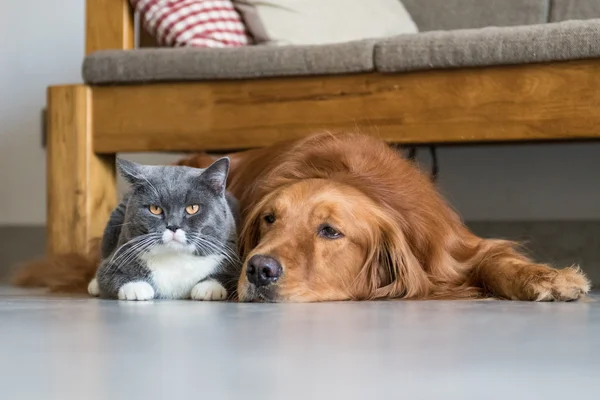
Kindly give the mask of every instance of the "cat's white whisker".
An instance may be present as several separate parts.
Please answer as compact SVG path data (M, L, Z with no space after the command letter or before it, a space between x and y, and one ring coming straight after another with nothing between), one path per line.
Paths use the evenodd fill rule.
M151 239L143 237L139 240L131 241L125 244L119 248L117 252L115 252L109 261L109 264L117 264L121 260L129 255L133 251L134 251L139 243L143 243Z
M125 258L128 258L129 255L133 253L142 245L146 243L153 242L157 241L158 239L154 233L150 234L142 235L122 245L118 250L113 256L109 262L109 263L113 263L117 264L118 263ZM125 248L127 246L131 246L121 253L119 257L115 257L119 251Z
M132 252L129 252L129 256L122 260L119 264L127 265L131 260L145 252L150 250L154 246L159 243L154 238L150 238L146 241L143 241L133 248Z
M112 228L121 227L127 225L132 224L132 222L126 222L128 223L116 224L108 224L107 226Z
M141 235L135 238L130 240L123 244L113 252L113 254L110 260L109 259L109 263L112 263L119 254L120 253L128 248L128 246L132 245L139 241L146 239L150 234L145 234L147 235Z
M190 235L190 239L199 247L203 250L209 250L220 255L224 256L228 262L233 263L241 262L241 261L238 255L235 251L225 244L218 244L204 237L197 235Z

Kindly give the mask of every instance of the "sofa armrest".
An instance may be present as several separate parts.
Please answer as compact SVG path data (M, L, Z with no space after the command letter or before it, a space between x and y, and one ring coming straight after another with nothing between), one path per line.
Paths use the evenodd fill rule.
M117 49L130 49L134 47L134 12L128 0L86 0L86 55L98 50Z

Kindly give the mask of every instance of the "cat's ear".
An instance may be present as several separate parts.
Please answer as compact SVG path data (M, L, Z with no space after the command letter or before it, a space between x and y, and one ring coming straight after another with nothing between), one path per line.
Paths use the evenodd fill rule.
M142 181L144 181L142 170L143 166L137 163L119 158L117 158L116 162L117 168L120 174L129 184L134 185L138 184Z
M223 194L225 191L227 179L228 174L230 165L230 161L228 157L223 157L216 161L203 171L202 176L203 181L208 185L208 187L218 194Z

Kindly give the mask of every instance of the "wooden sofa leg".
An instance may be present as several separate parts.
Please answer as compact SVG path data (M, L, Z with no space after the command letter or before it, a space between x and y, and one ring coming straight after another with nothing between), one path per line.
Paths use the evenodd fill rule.
M88 251L91 238L101 237L104 227L113 208L116 204L115 155L96 155L93 150L92 114L90 88L84 85L70 85L68 86L55 86L48 89L48 102L47 175L47 254L80 253Z

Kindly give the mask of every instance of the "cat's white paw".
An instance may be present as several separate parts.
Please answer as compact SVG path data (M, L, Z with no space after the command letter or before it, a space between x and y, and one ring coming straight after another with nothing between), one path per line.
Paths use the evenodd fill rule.
M100 291L98 283L96 278L93 278L90 282L87 289L89 294L94 297L98 297L100 295Z
M146 282L140 281L131 282L124 285L119 289L118 294L118 298L121 300L127 300L140 301L149 300L153 299L155 294L154 290L151 285Z
M202 300L206 301L217 300L225 300L227 297L227 291L220 283L215 280L210 279L199 283L194 286L191 291L191 299L196 300Z

